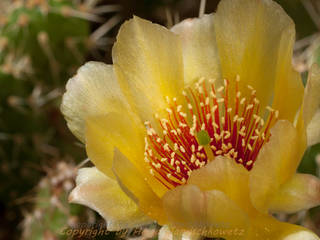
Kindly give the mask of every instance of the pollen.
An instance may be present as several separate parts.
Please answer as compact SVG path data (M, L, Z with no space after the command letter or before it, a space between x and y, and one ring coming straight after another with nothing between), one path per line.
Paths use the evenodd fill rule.
M145 161L150 165L150 173L169 189L171 189L179 185L185 184L193 171L204 166L218 156L224 156L233 159L249 171L253 168L257 157L260 150L265 143L269 141L270 135L270 128L274 125L280 113L268 106L261 110L260 103L256 96L256 91L253 87L249 85L243 90L248 92L240 92L239 87L241 83L239 75L236 80L231 83L227 80L224 80L224 84L215 90L214 81L206 81L202 79L197 82L193 88L189 88L184 90L181 98L167 99L168 105L166 112L167 117L160 119L157 116L158 123L154 129L149 121L145 122L147 133L145 140Z

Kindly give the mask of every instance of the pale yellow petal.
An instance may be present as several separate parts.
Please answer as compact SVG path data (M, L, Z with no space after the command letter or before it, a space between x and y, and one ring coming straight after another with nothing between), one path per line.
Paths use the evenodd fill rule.
M298 132L290 122L285 120L279 120L271 130L271 139L264 145L260 151L256 161L250 173L250 195L252 203L258 210L266 212L272 196L278 189L279 187L293 176L304 152L304 147L300 142L304 140L299 136Z
M320 69L318 65L314 64L310 70L306 88L305 93L303 105L303 113L304 125L306 129L307 135L307 140L308 146L310 146L320 142Z
M197 240L202 239L201 235L197 234L196 232L191 230L177 231L172 230L168 225L166 225L162 227L161 228L158 235L158 239L161 240Z
M69 197L69 201L87 206L98 212L107 222L107 229L113 231L128 228L138 227L152 222L152 220L139 210L137 206L121 189L116 181L108 177L95 168L84 168L80 169L76 180L77 184L76 188L71 193Z
M184 80L186 85L190 85L194 80L198 80L199 78L204 77L208 79L212 79L221 80L219 59L217 46L216 45L216 39L214 29L214 18L213 13L209 15L205 15L201 18L187 19L174 26L171 30L179 35L182 43L183 58L184 70Z
M306 240L319 240L319 237L315 234L309 231L302 231L304 230L300 231L290 234L283 239L284 240L303 240L301 239Z
M297 174L291 179L282 185L279 190L275 193L271 200L269 209L273 212L278 212L293 213L298 211L308 209L320 205L320 179L312 175L306 174Z
M251 220L251 226L248 231L248 235L246 240L258 240L262 239L279 240L318 240L319 238L313 233L309 230L301 226L296 225L278 221L274 218L266 215L258 216L256 218Z
M307 127L307 138L308 146L311 146L320 142L320 109L318 109L309 123Z
M282 37L285 39L280 43L288 48L286 53L280 53L280 57L281 61L277 74L275 84L274 95L272 107L279 111L279 119L286 119L293 122L295 118L297 113L300 109L303 99L304 88L300 74L294 70L291 65L292 53L292 49L293 43L290 42L291 45L288 46L286 37ZM281 66L282 63L285 66Z
M118 148L148 180L149 183L158 195L162 196L167 189L149 174L148 169L148 165L144 160L144 151L145 145L144 138L146 134L145 128L140 121L134 114L129 112L125 114L111 113L104 116L94 117L87 120L86 136L87 140L86 147L87 153L92 162L96 165L98 169L102 171L110 177L114 177L111 169L114 156L114 147Z
M165 218L163 215L161 200L153 191L148 184L146 180L147 180L129 160L117 149L115 149L114 158L112 169L120 185L125 192L134 199L142 210L149 216L156 221L161 225L165 223Z
M316 111L320 109L320 67L316 64L314 64L311 68L308 79L305 91L303 106L303 110L304 122L307 127L308 125L314 116L316 112Z
M199 234L209 237L220 237L222 234L214 230L218 229L236 229L245 228L249 222L246 213L222 192L217 190L201 191L197 186L188 184L176 187L176 188L167 192L163 198L163 204L164 210L168 218L169 225L177 231L180 229L190 229Z
M154 113L159 111L159 109L165 109L167 105L165 98L167 96L171 98L175 97L182 91L183 85L183 68L181 44L178 36L167 29L161 26L139 18L135 17L124 23L121 27L118 34L117 39L112 51L114 65L116 74L122 89L132 107L136 110L143 121L152 121Z
M226 195L244 209L250 212L249 185L248 181L249 179L249 172L241 164L237 164L235 160L220 156L216 158L205 166L199 169L200 170L193 171L188 181L188 184L192 184L198 186L201 190L206 191L214 189L224 192Z
M294 23L279 5L273 1L269 0L225 0L220 2L215 18L215 31L219 52L222 71L222 76L233 81L238 73L241 79L241 90L244 96L247 83L256 89L256 94L261 104L262 108L271 103L274 98L274 106L280 113L280 118L293 119L301 104L303 92L303 86L298 73L294 72L291 65L292 49L295 39L295 34Z
M97 116L88 118L86 122L86 148L88 156L98 169L111 177L114 177L111 169L113 158L113 151L115 146L120 149L127 156L131 156L132 159L137 161L137 165L144 162L142 157L144 152L144 130L137 120L129 114L123 115L113 112L103 116ZM134 143L134 146L131 144Z
M75 76L69 80L66 86L66 92L63 96L61 110L65 117L69 128L78 139L85 143L85 138L84 134L85 130L85 122L87 117L106 114L110 111L118 111L124 108L127 104L121 92L113 71L113 66L98 62L88 62L80 68Z
M162 226L160 230L159 229L158 238L160 240L173 240L173 234L170 230L168 226L169 225L164 225L166 226Z
M211 237L222 237L228 239L245 239L246 231L249 224L249 218L245 211L242 210L239 205L233 201L222 192L217 190L206 191L205 193L207 204L207 213L206 211L208 221L209 231L205 232L204 236ZM232 230L232 233L221 233L214 231L218 228L221 229ZM235 230L240 230L239 229L243 230L242 234L240 233L236 234Z

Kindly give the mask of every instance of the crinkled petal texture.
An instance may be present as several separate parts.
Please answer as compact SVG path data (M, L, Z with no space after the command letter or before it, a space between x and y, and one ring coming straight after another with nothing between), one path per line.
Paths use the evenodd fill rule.
M69 80L66 86L66 92L63 96L61 107L61 110L65 117L69 128L75 136L79 138L83 142L85 142L85 125L86 119L90 116L104 115L109 112L127 109L127 105L114 74L112 65L108 65L98 62L89 62L80 68L75 76Z
M295 34L294 23L290 18L278 4L270 0L223 0L219 4L214 23L217 44L220 58L222 77L232 80L236 78L236 75L240 75L242 81L247 84L251 85L256 91L257 96L261 103L262 108L273 103L274 108L280 111L279 117L284 119L293 120L301 104L303 95L303 86L299 74L293 70L291 62ZM240 90L244 90L247 86L243 85Z
M111 112L128 115L133 119L135 115L131 112L126 100L121 91L113 71L113 66L97 62L88 62L78 70L77 74L68 81L62 103L61 110L65 117L69 128L80 140L86 144L88 156L98 169L106 174L110 177L114 177L111 168L113 156L113 143L108 140L105 131L109 126L100 120L98 124L93 126L92 122L97 123L96 119L100 119L104 116ZM101 126L102 123L106 125Z
M89 207L97 211L102 217L106 219L108 230L114 231L126 228L131 228L147 224L153 221L143 213L138 207L135 202L124 193L116 181L108 177L95 168L80 168L76 181L78 186L70 193L69 200L73 203L78 203Z

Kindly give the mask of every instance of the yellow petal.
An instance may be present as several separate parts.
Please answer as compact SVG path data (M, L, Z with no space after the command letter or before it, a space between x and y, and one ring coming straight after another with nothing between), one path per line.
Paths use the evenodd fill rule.
M174 238L173 233L172 233L167 225L164 226L160 228L162 229L159 230L158 239L161 240L173 240Z
M316 113L314 115L307 127L307 136L308 146L311 146L320 142L320 109L318 109Z
M85 130L85 122L87 117L106 114L110 111L118 111L126 106L126 103L116 79L114 75L112 66L97 62L89 62L80 68L75 76L69 80L66 86L66 92L63 96L61 110L65 117L69 128L78 139L85 143L85 138L84 134Z
M273 212L278 212L293 213L298 211L308 209L320 205L320 179L312 175L306 174L297 174L291 179L282 185L279 190L275 193L271 201L270 206L270 210Z
M317 64L314 64L310 70L306 88L305 93L303 105L303 113L304 125L306 126L308 147L319 142L320 142L320 85L320 69Z
M162 210L161 201L158 197L153 191L147 183L145 179L132 163L117 149L115 149L114 158L112 169L120 185L126 193L134 199L138 204L141 209L149 216L160 224L164 224L165 220Z
M289 63L285 66L280 66L276 78L276 83L274 93L273 108L279 111L279 119L286 119L293 122L297 113L301 106L303 98L304 89L301 77L299 73L294 70L291 65L292 53L292 49L293 43L289 47L286 38L281 44L288 47L288 48L286 53L279 53L282 54L280 58L282 62L286 62L285 59Z
M88 156L98 169L106 174L110 177L114 177L111 169L113 158L113 150L115 146L120 149L127 156L131 156L132 160L137 160L136 164L139 165L140 163L144 164L143 160L144 146L143 140L144 134L144 130L137 120L128 113L124 115L113 112L103 116L97 116L88 118L86 124L86 148ZM133 148L132 143L135 143Z
M260 151L256 161L250 173L250 196L253 204L259 211L267 212L268 206L270 203L270 199L274 193L278 190L279 187L293 176L300 161L305 149L301 145L301 136L298 135L298 131L294 128L292 124L286 120L279 120L271 130L271 136L269 141L264 145Z
M113 231L128 228L136 227L153 222L149 218L140 211L135 203L125 194L124 194L116 181L106 176L95 168L83 168L80 169L76 180L77 184L76 188L71 193L69 197L69 201L87 206L98 212L107 222L107 229Z
M222 234L214 230L218 229L241 229L245 228L249 221L248 220L247 216L240 207L239 207L229 198L222 192L217 190L205 191L201 191L196 185L187 185L179 186L174 189L167 192L163 198L163 206L168 218L169 225L176 231L180 229L190 229L199 234L209 237L220 237Z
M313 233L307 229L301 226L296 225L278 221L272 217L265 215L261 215L263 216L259 216L251 221L251 226L248 232L248 236L245 240L261 240L259 239L268 240L308 240L318 240L319 238Z
M278 4L270 0L225 0L220 2L215 18L215 32L218 46L223 77L233 81L238 73L243 84L241 87L242 94L245 94L246 83L250 85L256 89L256 93L262 107L271 103L274 96L274 106L280 113L280 118L284 118L292 120L301 104L303 91L303 86L300 80L298 73L293 72L291 64L292 50L295 38L295 34L294 23Z
M187 19L174 26L171 30L179 35L182 43L183 58L184 70L184 80L186 85L189 85L196 80L202 77L209 79L214 79L221 80L220 73L220 68L218 52L216 44L216 39L214 31L214 18L213 13L209 15L205 15L201 18Z
M136 110L143 121L152 121L154 113L159 111L159 109L165 109L167 105L165 98L167 96L171 98L175 97L182 91L183 83L183 66L181 45L178 36L167 29L161 26L139 18L135 17L122 25L119 31L116 42L113 48L112 52L115 71L121 87L131 106Z
M237 164L234 160L226 157L217 157L212 161L205 166L199 169L200 170L193 171L188 181L188 184L192 184L198 186L201 190L206 191L214 189L224 192L228 197L244 209L249 211L250 207L249 190L248 183L249 177L249 173L241 164Z
M149 183L158 195L162 196L167 189L149 174L147 164L144 160L144 149L145 145L144 138L146 134L144 126L141 123L139 119L137 119L135 115L129 112L124 114L114 113L114 112L103 116L88 118L86 126L86 137L87 139L86 148L88 156L98 169L113 178L113 173L111 169L114 156L114 147L118 148L134 165L148 180Z
M308 79L305 91L305 93L303 105L303 110L304 122L306 126L309 124L318 109L320 109L320 67L316 64L314 64L311 68Z
M315 234L309 231L302 231L304 230L300 231L290 234L283 239L284 240L303 240L301 239L306 240L319 240L319 237Z

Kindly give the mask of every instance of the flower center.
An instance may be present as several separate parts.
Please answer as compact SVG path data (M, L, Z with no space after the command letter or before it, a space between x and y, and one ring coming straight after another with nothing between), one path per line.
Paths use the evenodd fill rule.
M180 105L175 97L171 102L168 98L167 118L160 119L156 116L159 122L159 129L163 130L160 135L151 126L150 122L145 122L147 130L147 135L145 139L145 160L150 166L150 173L156 177L163 185L170 189L185 183L190 176L193 170L199 169L214 159L215 156L225 156L233 159L238 163L243 165L247 170L251 170L261 148L270 138L270 129L275 122L279 113L267 105L265 118L260 117L260 105L259 101L256 97L256 92L252 87L248 85L246 97L242 97L239 88L240 77L237 77L232 90L230 89L228 80L224 80L224 85L216 89L212 80L208 85L203 79L198 81L193 89L189 88L182 92L184 97Z

